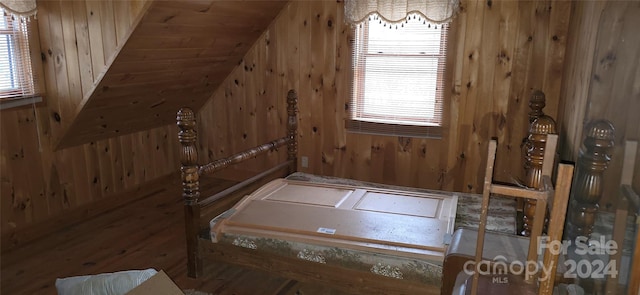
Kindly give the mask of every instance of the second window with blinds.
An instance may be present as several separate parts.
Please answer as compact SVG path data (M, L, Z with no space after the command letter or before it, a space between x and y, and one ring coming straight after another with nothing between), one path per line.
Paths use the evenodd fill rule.
M353 57L353 85L349 119L346 125L347 129L354 132L413 137L428 137L437 138L441 136L445 63L448 25L431 25L419 16L410 15L405 23L397 24L387 24L374 16L357 26Z

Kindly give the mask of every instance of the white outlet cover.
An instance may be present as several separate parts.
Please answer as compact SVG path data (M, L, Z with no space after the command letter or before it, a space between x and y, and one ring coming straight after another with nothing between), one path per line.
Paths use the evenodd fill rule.
M309 167L308 166L308 157L304 156L302 156L301 159L301 166L305 168Z

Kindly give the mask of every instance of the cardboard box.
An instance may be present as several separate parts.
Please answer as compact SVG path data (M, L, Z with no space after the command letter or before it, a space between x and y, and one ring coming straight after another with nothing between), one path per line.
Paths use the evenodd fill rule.
M127 293L125 295L184 295L180 288L169 278L163 270L162 270L138 286Z

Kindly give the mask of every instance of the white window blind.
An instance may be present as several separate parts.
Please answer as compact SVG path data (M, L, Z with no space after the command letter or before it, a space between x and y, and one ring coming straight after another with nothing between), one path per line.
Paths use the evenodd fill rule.
M402 136L441 137L444 78L446 55L446 45L448 25L430 24L418 15L410 15L406 22L398 24L388 24L374 16L357 27L353 57L354 77L350 110L350 119L347 123L347 127L350 131L368 133L379 133Z
M3 13L0 16L0 99L3 102L13 100L29 98L37 95L36 82L33 74L29 48L29 29L31 22L26 18L16 16Z

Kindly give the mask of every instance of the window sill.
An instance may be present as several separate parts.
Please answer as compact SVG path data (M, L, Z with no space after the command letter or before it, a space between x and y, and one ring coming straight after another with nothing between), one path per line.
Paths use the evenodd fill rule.
M396 136L405 137L441 139L442 137L442 126L419 126L372 122L368 121L352 120L345 120L345 127L348 132L355 133L378 135Z
M42 96L32 96L34 97L30 97L18 99L6 100L7 101L1 100L0 103L0 110L5 110L15 108L22 106L39 103L43 101Z

